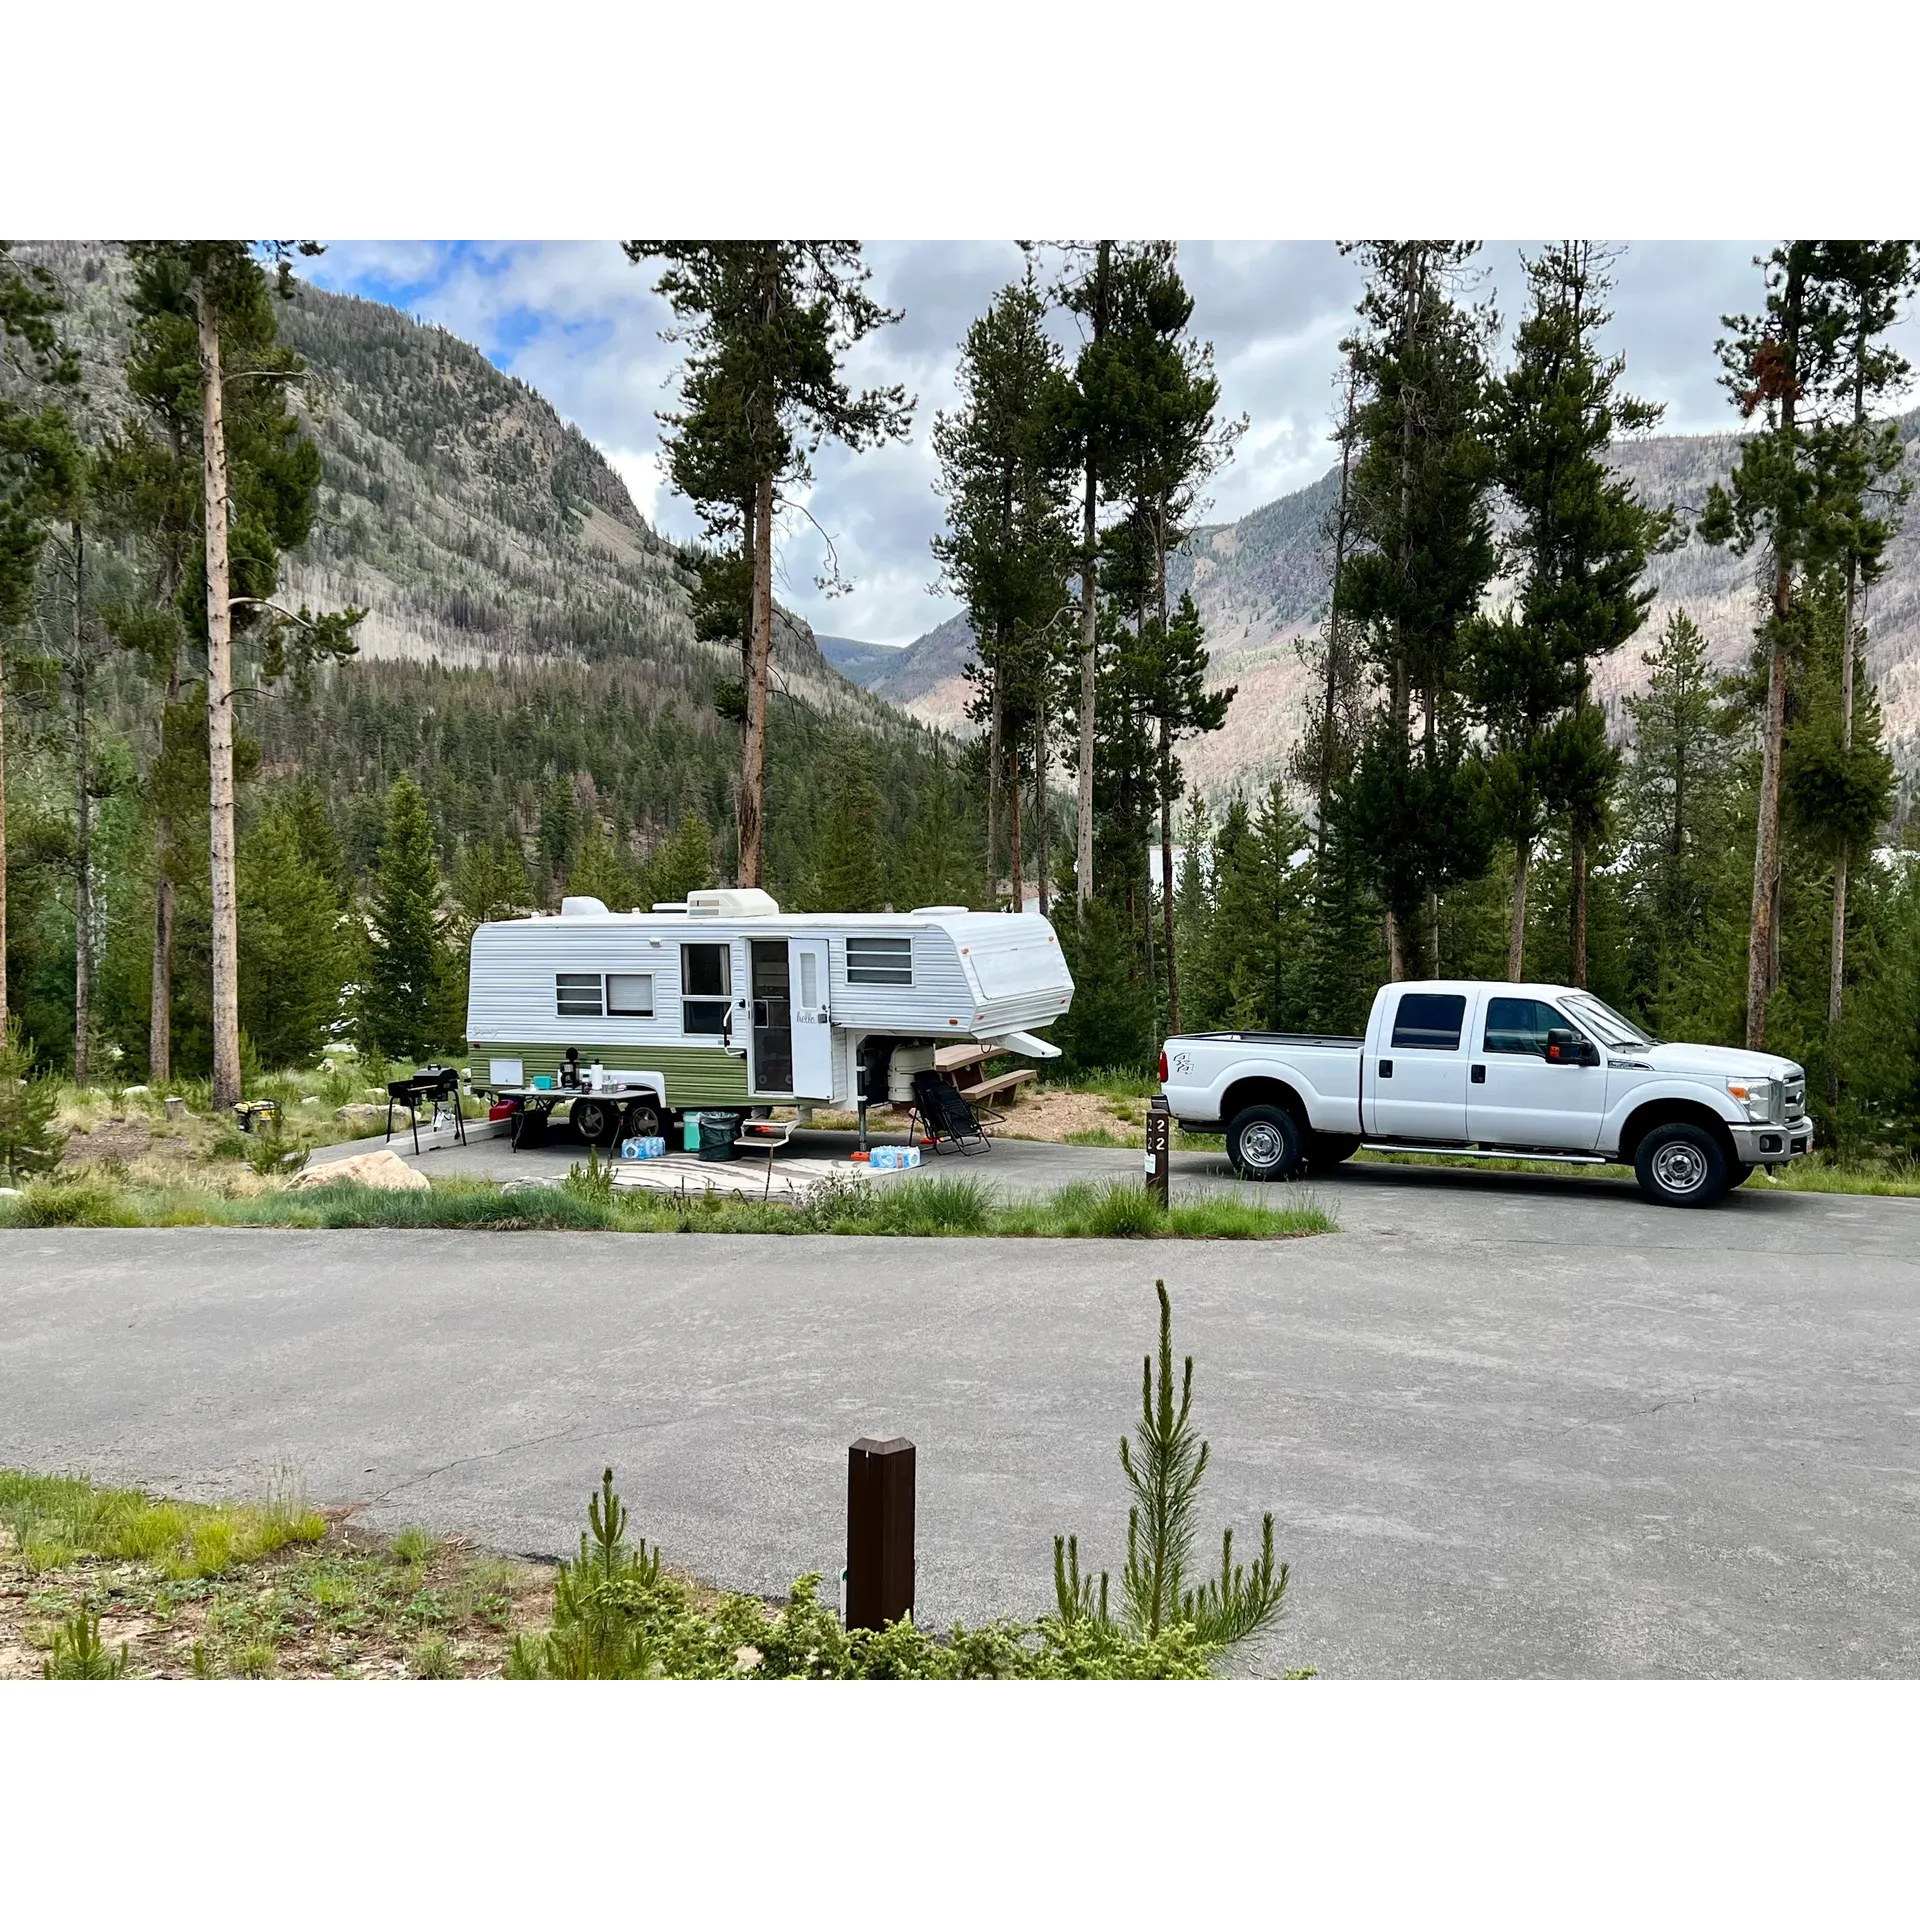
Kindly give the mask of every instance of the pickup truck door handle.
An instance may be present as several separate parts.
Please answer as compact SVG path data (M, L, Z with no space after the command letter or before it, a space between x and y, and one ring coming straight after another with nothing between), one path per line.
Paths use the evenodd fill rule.
M1393 1077L1393 1060L1382 1058L1379 1063L1379 1077L1385 1079Z
M1470 1067L1470 1078L1473 1085L1485 1085L1487 1070L1485 1064L1476 1063Z

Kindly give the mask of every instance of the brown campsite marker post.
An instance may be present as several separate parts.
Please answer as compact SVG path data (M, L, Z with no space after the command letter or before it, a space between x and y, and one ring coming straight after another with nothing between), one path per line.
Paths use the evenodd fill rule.
M910 1615L914 1602L915 1538L915 1447L900 1436L858 1439L849 1449L846 1605L846 1627L878 1629Z
M1145 1114L1145 1163L1147 1188L1163 1209L1170 1207L1170 1149L1171 1113L1164 1103L1164 1096L1156 1096Z

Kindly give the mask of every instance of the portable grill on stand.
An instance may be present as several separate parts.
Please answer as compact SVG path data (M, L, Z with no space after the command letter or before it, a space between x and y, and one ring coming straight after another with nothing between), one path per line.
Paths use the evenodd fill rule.
M466 1145L461 1099L460 1073L456 1068L428 1067L408 1078L388 1082L387 1141L391 1141L395 1108L404 1107L408 1110L415 1153L420 1153L419 1116L421 1106L426 1105L430 1116L430 1131L438 1128L444 1115L450 1116L456 1142Z

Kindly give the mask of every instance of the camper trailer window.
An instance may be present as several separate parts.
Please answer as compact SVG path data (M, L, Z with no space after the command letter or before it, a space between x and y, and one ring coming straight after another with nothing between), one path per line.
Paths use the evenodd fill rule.
M850 984L873 984L895 986L912 986L911 943L910 938L849 937L846 944L848 980Z
M609 1015L652 1017L654 1012L652 975L648 974L608 974L606 978L606 1007Z
M602 979L598 973L561 973L556 975L556 1010L558 1015L598 1017L602 1014Z
M724 943L689 943L681 947L683 1011L683 1030L691 1034L723 1034L731 1002L730 947Z

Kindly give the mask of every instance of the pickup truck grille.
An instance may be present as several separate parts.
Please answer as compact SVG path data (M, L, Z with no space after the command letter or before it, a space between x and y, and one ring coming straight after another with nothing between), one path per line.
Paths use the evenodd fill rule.
M1784 1077L1782 1085L1784 1108L1783 1118L1789 1121L1799 1118L1804 1114L1806 1106L1806 1086L1804 1072Z

